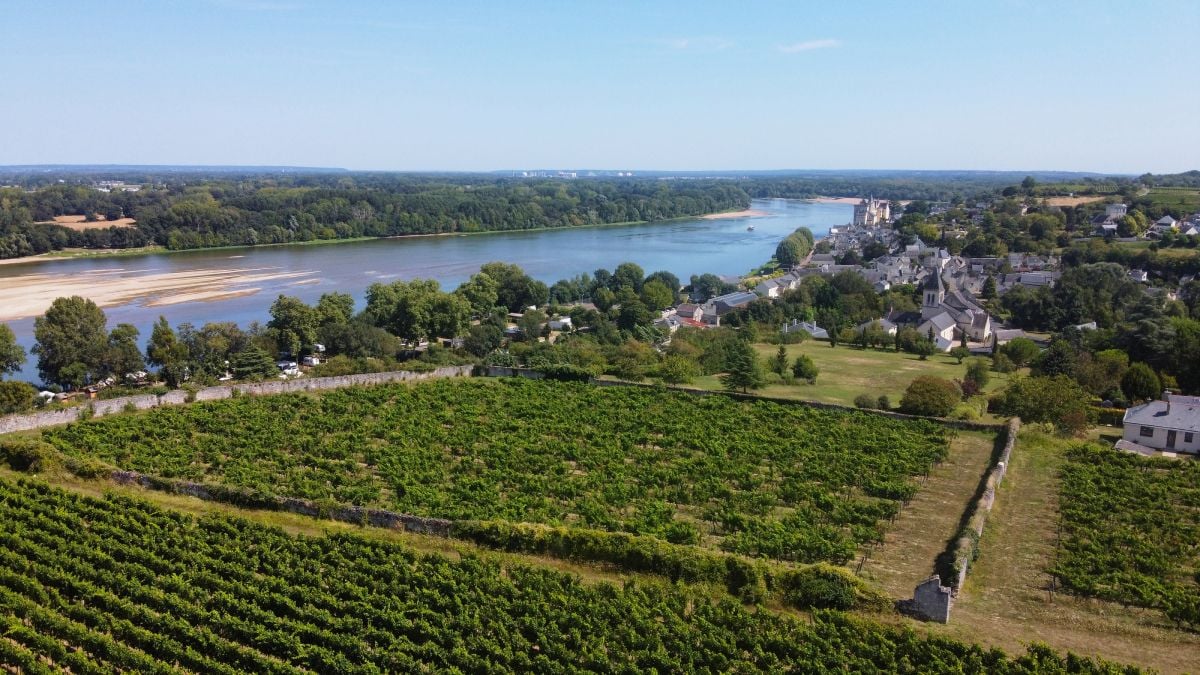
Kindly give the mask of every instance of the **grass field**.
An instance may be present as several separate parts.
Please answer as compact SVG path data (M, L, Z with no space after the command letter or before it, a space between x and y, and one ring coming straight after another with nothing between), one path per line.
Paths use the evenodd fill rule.
M875 350L862 350L847 346L830 347L826 342L810 340L799 345L786 345L789 360L794 360L798 354L807 354L821 370L815 384L783 384L772 374L768 375L770 384L755 393L765 396L809 400L847 405L852 405L856 396L865 393L875 397L887 394L893 407L897 406L904 391L912 380L919 375L930 375L950 379L960 379L965 375L966 363L957 364L955 359L943 354L934 354L924 361L912 354ZM693 386L715 390L723 388L717 376L706 376L697 379ZM986 391L994 391L1006 385L1010 376L993 372ZM755 349L764 360L773 357L778 349L778 345L756 344Z
M974 564L954 606L949 626L925 626L932 631L1011 650L1039 640L1055 648L1148 666L1168 673L1195 672L1200 661L1200 635L1176 629L1156 611L1122 607L1118 604L1049 592L1050 576L1046 573L1054 559L1058 538L1059 473L1065 461L1064 449L1072 442L1035 431L1025 431L1021 434L980 543L980 556Z

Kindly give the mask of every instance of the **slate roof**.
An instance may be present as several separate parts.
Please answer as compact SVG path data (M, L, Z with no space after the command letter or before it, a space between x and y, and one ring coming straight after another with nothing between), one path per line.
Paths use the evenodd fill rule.
M941 312L928 320L934 327L936 332L940 332L948 328L955 327L958 323L946 312Z
M1200 430L1200 397L1169 394L1170 401L1151 401L1145 404L1128 409L1123 419L1125 424L1133 424L1195 432Z

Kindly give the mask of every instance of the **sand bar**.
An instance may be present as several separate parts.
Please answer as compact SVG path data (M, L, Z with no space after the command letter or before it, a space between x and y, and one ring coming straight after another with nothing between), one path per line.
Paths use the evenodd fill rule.
M701 219L708 220L734 219L752 217L761 217L770 215L769 213L759 210L751 209L747 209L742 211L708 214L700 217Z
M160 306L197 301L209 301L253 294L260 290L252 285L279 280L300 279L314 275L315 271L282 272L282 268L200 269L181 272L129 272L117 275L111 270L82 272L68 275L38 273L0 279L0 322L42 315L56 298L77 295L89 298L102 307L110 307L143 300L147 306Z

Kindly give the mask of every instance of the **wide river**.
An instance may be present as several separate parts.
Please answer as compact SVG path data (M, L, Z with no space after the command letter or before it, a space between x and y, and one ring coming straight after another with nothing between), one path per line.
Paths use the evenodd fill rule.
M742 218L684 220L652 224L479 234L475 235L381 239L323 245L281 246L153 254L143 256L46 260L0 266L0 319L11 327L27 350L33 343L33 317L15 307L40 297L43 304L55 295L91 295L105 307L110 327L122 321L136 325L146 340L153 322L162 314L174 325L187 320L198 326L210 321L267 321L269 305L279 293L313 301L328 291L351 292L360 301L369 284L417 278L434 278L446 288L454 288L490 260L518 264L532 276L547 283L631 260L649 272L667 269L686 283L692 274L742 275L769 259L779 241L799 226L808 226L818 238L852 218L852 205L788 200L755 200L750 208L766 215ZM31 355L24 371L15 377L37 382L36 359ZM2 306L6 286L10 308Z

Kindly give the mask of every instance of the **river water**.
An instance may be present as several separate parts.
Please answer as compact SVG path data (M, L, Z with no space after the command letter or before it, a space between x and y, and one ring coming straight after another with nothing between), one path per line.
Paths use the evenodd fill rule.
M330 290L350 293L361 301L365 290L371 283L418 278L435 278L444 288L453 289L490 260L516 263L532 276L546 283L630 261L641 265L647 273L664 269L677 275L684 284L692 274L742 275L769 259L779 241L800 226L808 226L818 238L851 219L853 206L792 200L755 200L750 208L767 213L757 217L721 219L693 219L654 224L495 233L461 236L395 238L310 246L281 246L169 253L130 257L50 260L0 266L0 287L24 275L72 275L95 274L134 280L148 275L209 270L256 270L262 273L305 273L298 277L257 281L234 289L245 294L218 300L185 302L156 306L160 294L149 288L117 305L105 307L110 327L123 321L139 327L145 340L156 317L164 315L174 325L187 320L198 326L210 321L267 321L269 305L278 294L293 295L311 303ZM33 343L33 318L7 321L27 350ZM38 381L34 356L16 378Z

